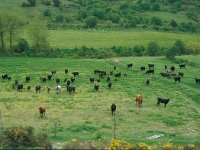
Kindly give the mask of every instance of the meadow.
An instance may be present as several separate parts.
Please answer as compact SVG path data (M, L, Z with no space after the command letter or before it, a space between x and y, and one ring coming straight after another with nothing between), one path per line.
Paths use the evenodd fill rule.
M200 38L199 34L195 34L173 33L160 32L148 31L136 31L132 30L114 31L107 31L101 30L95 31L91 29L92 30L49 30L49 32L48 39L51 47L56 48L70 48L81 47L84 45L88 47L99 48L110 48L114 46L130 47L134 47L136 45L142 45L147 46L149 42L156 41L161 47L165 47L167 48L172 47L176 40L180 39L185 43L187 48L192 49L198 49L200 45L199 40L200 42Z
M116 116L116 133L117 139L123 139L131 143L140 142L150 143L149 144L166 142L170 141L177 144L194 143L199 141L200 136L200 86L196 84L194 78L199 77L200 55L194 56L193 55L180 57L188 60L190 65L187 65L185 69L179 69L178 65L171 62L162 57L127 57L104 59L75 59L53 58L38 58L16 57L0 57L0 74L8 73L12 77L12 81L5 81L0 78L0 109L2 113L2 120L4 129L15 125L28 126L33 126L36 132L42 131L48 133L50 141L59 142L70 140L75 138L84 141L92 140L96 141L100 140L107 141L113 138L113 118L111 114L110 107L112 103L116 103L117 107ZM94 93L93 86L88 79L91 77L98 77L92 73L94 69L100 69L108 71L115 66L117 67L116 71L128 74L127 78L123 76L114 82L115 77L111 76L111 80L113 84L112 88L108 90L106 79L102 79L100 83L100 90ZM162 78L159 73L164 71L164 65L175 65L176 68L175 73L183 72L184 76L179 83L175 84L173 79ZM70 78L73 71L79 71L80 75L73 84L76 88L76 92L72 94L67 93L63 81L65 77ZM13 79L17 79L26 86L31 85L32 89L28 92L25 88L21 93L12 87ZM148 63L155 63L155 75L147 75L139 70L141 66L147 66ZM58 70L52 81L48 81L42 84L39 78L47 75L53 69ZM157 97L170 98L170 102L165 109L163 105L156 107ZM138 93L144 95L143 108L139 108L135 106L135 97ZM55 89L56 85L55 78L61 78L62 93L56 94ZM41 105L45 105L47 109L45 118L40 118L38 108ZM40 84L42 88L41 92L36 94L34 88L36 84ZM30 83L25 83L25 77L30 75L31 79ZM129 63L133 63L133 68L128 70L126 66ZM54 136L54 129L55 123L57 126L57 137ZM45 91L47 87L51 87L51 91L49 94ZM163 135L159 138L152 139L150 138L156 135ZM64 74L65 68L69 68L69 74ZM150 85L146 86L146 79L150 79Z

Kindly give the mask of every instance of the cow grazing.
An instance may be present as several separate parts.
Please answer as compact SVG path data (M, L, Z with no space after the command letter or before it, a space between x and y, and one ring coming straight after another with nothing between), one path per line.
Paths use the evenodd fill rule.
M99 69L95 69L94 72L95 74L99 73L100 70Z
M145 67L140 67L141 72L142 71L145 71Z
M67 78L65 78L64 81L65 84L67 82Z
M41 88L41 86L40 85L36 85L35 88L36 93L40 92Z
M115 77L121 77L121 72L119 72L115 74Z
M109 82L110 81L110 77L107 77L106 81Z
M54 73L55 75L57 71L56 70L52 70L51 72L53 77Z
M116 108L116 104L113 103L111 106L112 117L114 115L115 115Z
M73 77L78 76L79 76L79 72L73 72L71 73L75 76Z
M165 69L166 71L168 67L166 66L168 65L165 65Z
M73 78L70 79L72 83L75 81L75 78L71 77Z
M27 86L27 91L30 91L31 87L32 86Z
M163 77L170 77L170 74L165 72L161 72L160 75Z
M39 106L41 107L38 107L40 115L40 117L41 117L45 116L46 108L43 106Z
M136 107L137 106L140 108L142 108L143 96L141 95L137 95L135 99L136 103Z
M116 70L116 66L114 66L114 70Z
M4 74L3 76L2 74L2 79L5 80L7 80L8 76L8 74Z
M95 81L99 82L102 80L98 79Z
M108 88L111 89L112 85L112 83L110 81L108 84Z
M164 103L165 105L164 106L165 108L168 103L170 99L158 98L157 105L158 106L160 106L160 103Z
M67 74L68 73L68 69L65 69L65 74Z
M47 81L46 77L40 77L40 80L45 83L46 83L46 79Z
M175 67L173 66L171 66L170 69L173 73L175 71Z
M56 78L56 83L59 84L60 82L60 78Z
M50 81L52 77L52 75L47 75L47 79Z
M154 68L154 64L148 64L149 69L152 68Z
M10 75L9 77L8 75L7 80L9 80L10 82L11 78Z
M180 63L182 64L179 64L180 69L185 68L186 64L184 63Z
M200 86L200 78L195 78L196 85L197 84L199 84Z
M132 64L127 64L127 66L128 68L132 68L133 64L131 63Z
M95 79L93 78L89 78L90 83L94 83L94 81Z
M28 83L30 80L30 76L26 76L25 81L26 79L26 83Z
M110 71L110 75L113 75L113 71L111 69Z
M23 87L23 84L18 84L17 87L18 91L22 91Z
M106 71L100 71L99 73L99 77L102 78L105 76L106 76Z
M77 88L71 86L67 86L67 90L71 95L71 93L75 93L75 89Z
M148 70L147 69L146 74L154 74L154 70Z
M182 77L184 76L184 73L180 72L177 74Z
M69 81L71 80L67 80L67 86L69 86L71 82Z
M99 90L99 85L94 85L94 90L97 91Z
M147 87L150 83L150 80L148 78L146 81Z
M19 80L15 80L14 83L15 87L16 86L19 84Z
M175 83L180 82L181 77L180 76L176 76L174 77Z
M47 93L49 94L51 89L48 87L47 88Z
M59 93L61 93L61 86L59 85L57 86L56 87L56 91L57 95Z

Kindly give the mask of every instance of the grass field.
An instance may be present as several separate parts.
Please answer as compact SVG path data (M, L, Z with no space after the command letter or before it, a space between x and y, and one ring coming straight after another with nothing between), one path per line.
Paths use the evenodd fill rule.
M74 138L82 140L110 140L113 136L113 119L110 110L110 106L113 102L117 104L116 119L116 132L117 138L122 138L132 143L136 142L159 143L170 141L178 144L198 142L200 137L200 86L195 84L194 78L200 76L199 63L200 56L184 56L183 58L195 63L196 67L188 66L184 69L179 69L178 65L170 62L160 57L144 57L114 58L101 60L93 59L76 59L46 58L0 57L0 74L7 73L12 77L12 81L4 81L0 78L0 109L2 113L2 119L4 128L9 127L14 125L31 126L35 128L36 132L41 131L47 132L51 141L66 141ZM108 71L115 65L118 71L129 74L127 78L123 76L116 81L111 77L113 85L112 89L108 89L106 83L106 79L102 79L100 84L100 91L96 92L93 91L93 86L88 79L93 76L98 77L93 74L93 69L102 69ZM164 64L170 66L174 64L176 68L175 72L184 72L184 76L180 83L175 84L173 79L160 78L159 73L164 70ZM63 81L65 77L69 78L72 71L80 71L80 76L76 78L74 85L76 88L76 93L71 95L66 92ZM18 79L26 86L31 84L32 88L29 92L24 89L21 93L12 88L13 79ZM148 63L155 63L155 75L146 75L138 70L142 66L147 66ZM53 80L46 83L41 83L38 77L46 76L53 69L57 69L57 73L53 78ZM156 106L157 97L167 97L171 99L166 108ZM136 108L134 99L136 94L144 95L143 108ZM61 94L56 94L55 90L55 78L59 76L62 80L62 90ZM42 118L39 117L38 106L45 105L47 108L46 117ZM39 83L42 87L41 93L36 94L33 87ZM57 122L58 128L57 137L54 137L54 123ZM157 139L148 139L150 136L161 134L165 135ZM25 76L31 75L31 83L25 83ZM126 64L131 63L135 64L133 68L129 70L126 68ZM150 87L146 86L145 82L148 77L151 81ZM64 69L69 67L69 75L64 75ZM47 94L46 89L47 86L52 88L50 94Z
M74 30L50 30L49 33L49 40L51 47L56 48L69 48L80 47L84 45L88 47L99 48L109 48L113 46L133 47L138 44L144 45L147 46L149 42L154 41L156 41L160 46L165 47L170 47L174 44L176 40L180 39L186 44L187 48L194 49L198 49L199 46L200 48L200 36L197 34L184 34L159 32L141 31L132 31L134 30L126 31L94 31Z

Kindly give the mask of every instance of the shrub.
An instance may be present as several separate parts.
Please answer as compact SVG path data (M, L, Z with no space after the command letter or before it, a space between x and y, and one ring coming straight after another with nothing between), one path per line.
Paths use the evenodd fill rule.
M27 0L30 4L31 6L35 6L36 4L36 0Z
M148 44L147 53L149 56L157 56L159 53L160 49L159 45L155 42L151 42Z
M26 2L23 2L21 6L24 7L31 7L30 3Z
M145 51L145 49L143 45L137 45L135 46L134 47L134 52L136 56L142 56L144 51Z
M46 9L43 14L44 14L44 16L48 17L52 16L52 13L50 9Z
M151 24L154 25L161 26L162 24L162 20L158 17L155 16L151 18Z
M102 9L98 8L100 9L95 9L94 13L92 14L99 19L105 19L106 17L106 13L104 9Z
M182 55L182 54L186 54L186 50L184 42L181 40L176 40L175 44L173 45L175 46L177 50L176 49L177 54Z
M111 15L110 20L114 23L119 23L120 19L120 18L119 14L115 13L114 13L112 14Z
M160 9L160 7L159 3L154 3L152 7L152 10L157 11L161 10Z
M112 139L111 143L108 145L108 149L110 150L117 149L131 149L132 147L133 146L129 143L123 140L116 140Z
M94 16L90 16L86 18L85 22L85 26L88 28L93 28L97 26L98 19Z
M51 1L49 0L47 0L43 3L48 6L51 5Z
M64 16L62 15L57 15L55 18L56 22L61 22L59 23L64 22Z
M30 50L28 49L30 48L27 40L22 38L23 39L20 39L16 47L15 48L15 52L20 53L24 51Z
M61 3L60 0L53 0L53 4L55 7L59 7Z
M78 18L79 20L87 18L88 14L87 15L87 10L83 9L81 9L78 13Z

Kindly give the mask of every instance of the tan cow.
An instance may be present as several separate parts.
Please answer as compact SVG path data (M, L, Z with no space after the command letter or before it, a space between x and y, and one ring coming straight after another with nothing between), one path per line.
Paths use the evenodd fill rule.
M143 108L142 107L143 96L141 95L137 95L135 99L136 103L136 107L137 105L139 108Z
M40 106L41 107L38 107L41 118L42 116L43 118L43 114L45 116L46 107L44 106Z

